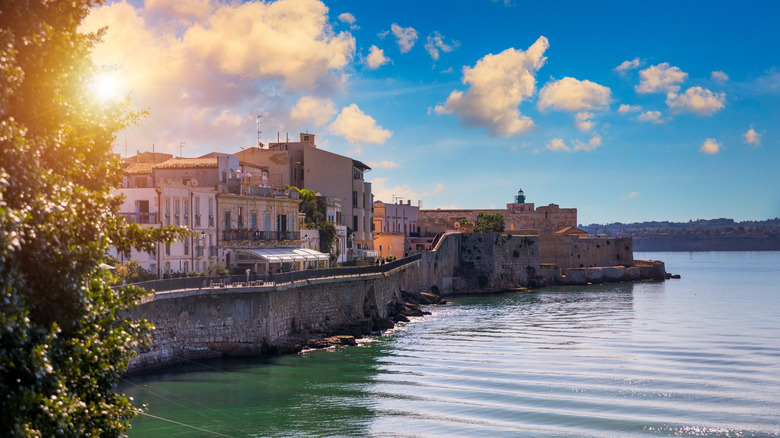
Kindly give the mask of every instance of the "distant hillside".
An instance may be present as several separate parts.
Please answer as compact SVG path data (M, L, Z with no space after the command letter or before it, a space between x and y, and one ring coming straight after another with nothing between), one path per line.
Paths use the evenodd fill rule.
M619 236L630 236L634 238L634 251L780 251L780 218L771 219L764 221L749 221L737 222L731 219L722 218L709 220L700 220L685 222L673 222L659 221L624 224L620 223L582 225L578 226L592 235Z

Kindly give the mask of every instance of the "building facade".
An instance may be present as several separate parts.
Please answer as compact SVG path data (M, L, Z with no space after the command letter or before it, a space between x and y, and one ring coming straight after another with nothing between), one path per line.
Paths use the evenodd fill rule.
M269 143L268 149L252 148L235 153L240 160L258 167L268 169L271 181L278 181L283 184L311 190L323 196L337 198L341 201L341 217L333 223L348 228L346 245L349 253L356 257L376 257L371 229L373 221L372 209L373 199L370 183L364 180L364 174L372 169L360 161L317 148L314 134L301 133L298 142L283 141Z

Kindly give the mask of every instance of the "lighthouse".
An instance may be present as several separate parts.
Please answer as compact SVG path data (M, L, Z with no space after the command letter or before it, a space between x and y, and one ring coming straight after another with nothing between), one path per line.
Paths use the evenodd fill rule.
M520 189L515 197L515 203L524 203L526 202L526 198L524 193L522 189Z

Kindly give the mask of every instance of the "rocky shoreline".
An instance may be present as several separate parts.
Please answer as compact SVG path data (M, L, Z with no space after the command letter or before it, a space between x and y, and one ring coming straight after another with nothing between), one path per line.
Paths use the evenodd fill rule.
M373 316L358 320L348 325L340 327L326 333L313 333L289 335L277 340L271 345L265 345L262 353L271 354L291 354L311 349L321 349L346 345L357 345L357 339L367 336L374 333L393 328L398 322L408 322L410 317L417 317L431 314L420 307L426 305L442 305L448 303L438 295L430 291L416 292L402 292L402 300L389 307L387 313L387 317L378 317L374 311Z

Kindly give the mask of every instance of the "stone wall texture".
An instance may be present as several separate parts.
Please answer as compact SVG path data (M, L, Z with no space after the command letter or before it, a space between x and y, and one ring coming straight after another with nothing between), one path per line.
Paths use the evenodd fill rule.
M402 291L416 292L430 290L444 296L462 293L489 293L516 289L521 286L551 284L571 284L646 279L663 279L665 274L663 263L655 261L637 261L635 266L611 265L561 268L552 264L540 264L542 239L538 236L454 233L443 236L437 244L435 250L423 253L420 259L388 272L307 280L291 284L221 289L209 289L160 293L130 312L134 318L145 317L156 325L151 345L143 349L130 364L130 372L136 372L219 355L253 355L272 350L288 336L347 332L357 324L371 327L371 322L388 317L397 304L402 302ZM602 250L592 240L579 250L580 260Z
M541 263L555 263L560 269L590 267L625 266L633 266L633 246L631 237L607 237L581 238L576 235L541 235Z

